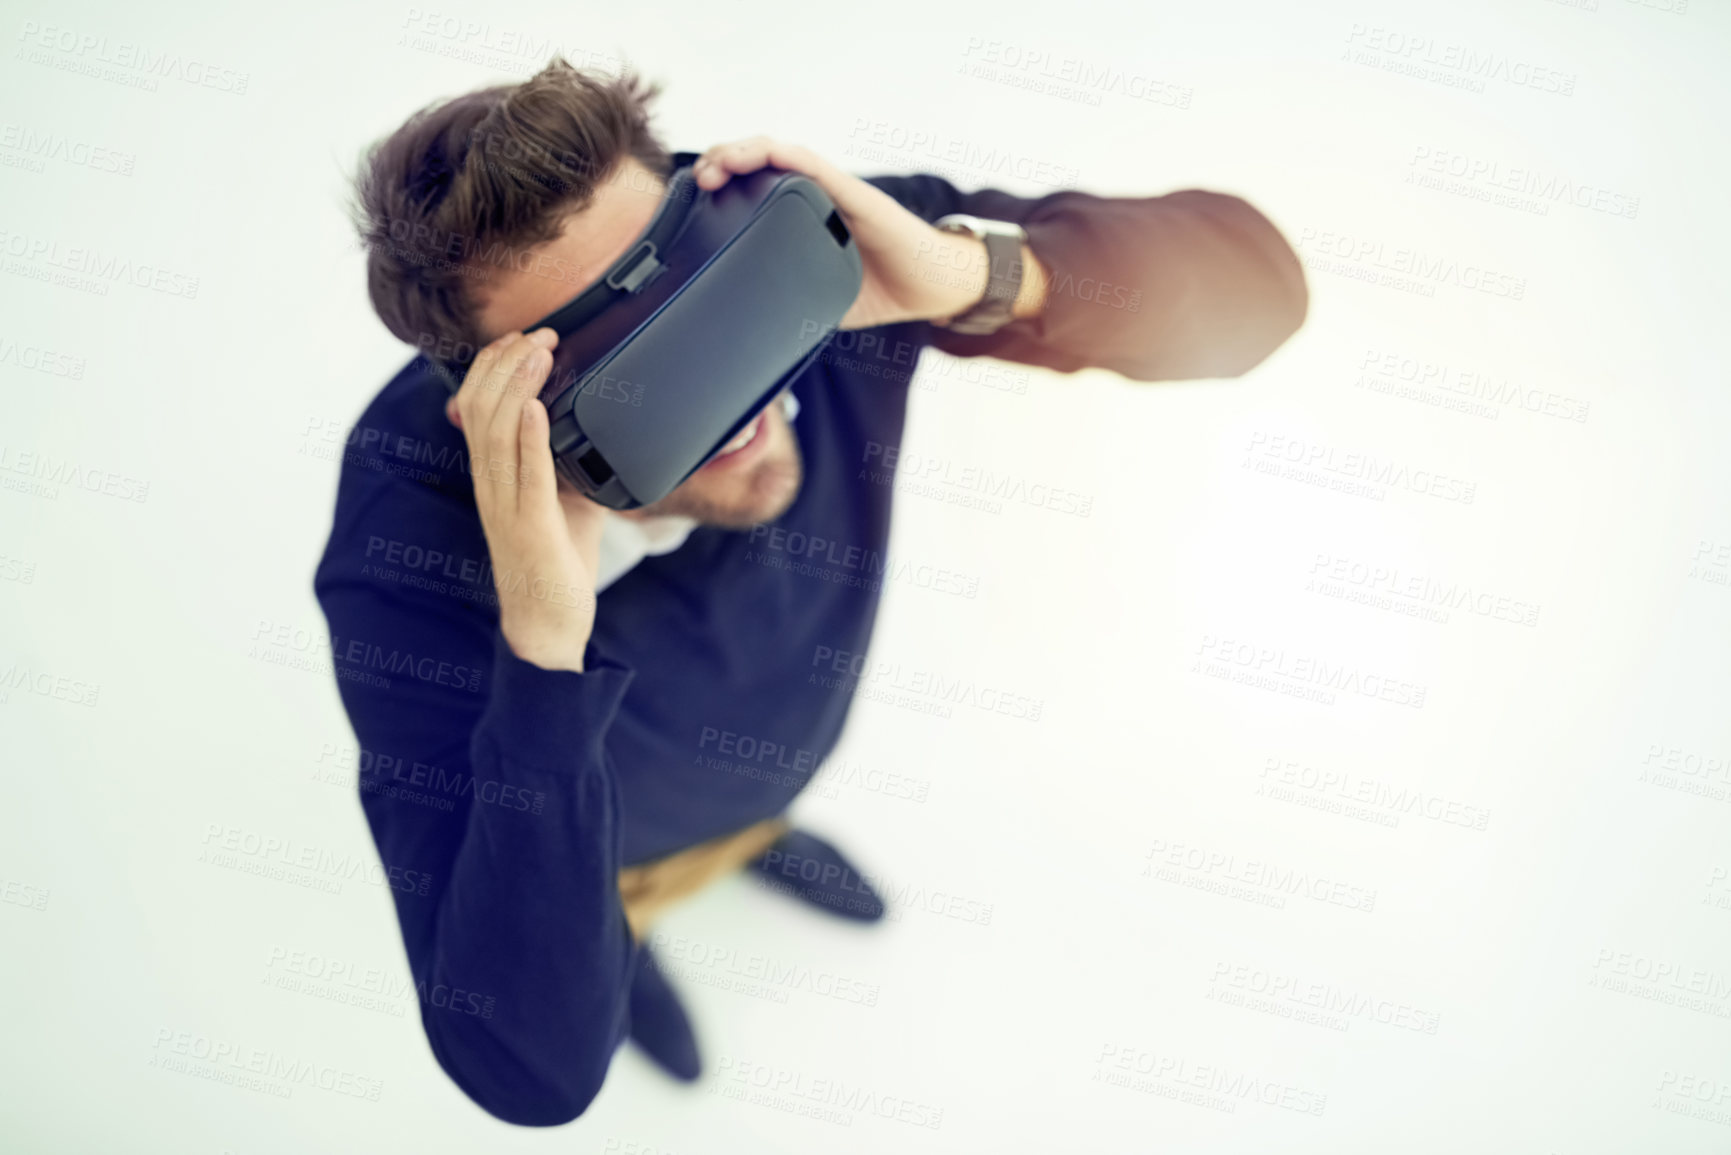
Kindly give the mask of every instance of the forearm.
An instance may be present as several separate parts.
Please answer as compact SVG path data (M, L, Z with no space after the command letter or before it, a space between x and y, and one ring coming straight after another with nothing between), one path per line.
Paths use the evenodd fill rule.
M474 791L465 836L440 902L436 932L423 968L429 983L490 996L491 1015L448 1013L429 1006L422 1014L430 1042L444 1069L480 1106L506 1121L536 1126L565 1122L581 1113L599 1090L622 1032L634 949L618 893L621 808L594 715L613 687L593 685L597 678L618 681L619 669L603 664L584 674L543 670L522 662L501 661L494 671L493 696L470 743Z
M1289 244L1269 220L1239 197L1192 189L1154 197L1105 197L1069 190L1031 199L988 188L965 194L940 176L919 174L869 179L927 222L955 212L1020 224L1028 234L1023 254L1036 258L1011 321L993 334L967 335L943 328L944 315L933 316L935 347L959 356L987 355L1064 371L1102 367L1139 381L1238 376L1260 362L1297 330L1308 310L1308 293L1301 265ZM947 306L964 312L983 290L982 242L962 234L938 233L946 245L932 257L981 270L955 284Z

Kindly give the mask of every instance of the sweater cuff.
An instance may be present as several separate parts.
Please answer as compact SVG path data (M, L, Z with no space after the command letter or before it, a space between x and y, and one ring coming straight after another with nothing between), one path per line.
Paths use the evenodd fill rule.
M487 738L505 762L555 772L600 764L607 733L636 671L603 655L591 640L584 650L584 672L546 669L518 657L510 648L501 631L494 629L494 654L489 699L476 731Z
M955 356L994 356L1016 361L1035 349L1042 355L1036 363L1064 372L1105 364L1105 352L1124 340L1122 316L1127 306L1141 307L1141 291L1131 300L1128 289L1113 285L1106 267L1117 257L1110 244L1103 244L1094 231L1096 222L1084 213L1067 212L1060 193L1057 199L1039 203L1019 223L1027 235L1027 246L1046 266L1048 281L1041 311L1032 317L1013 319L990 334L963 334L933 325L933 345ZM1076 291L1076 268L1091 269L1090 289L1097 284L1116 291L1120 299L1117 311L1106 310Z

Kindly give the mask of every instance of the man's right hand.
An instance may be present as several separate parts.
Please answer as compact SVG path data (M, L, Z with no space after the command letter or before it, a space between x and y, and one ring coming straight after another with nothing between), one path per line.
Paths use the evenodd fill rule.
M476 358L457 393L447 405L447 416L464 432L480 517L491 557L499 600L501 632L517 657L544 668L581 671L584 651L593 628L598 550L605 509L583 498L561 502L550 446L548 417L538 395L549 373L558 336L548 328L528 334L509 333L485 347Z

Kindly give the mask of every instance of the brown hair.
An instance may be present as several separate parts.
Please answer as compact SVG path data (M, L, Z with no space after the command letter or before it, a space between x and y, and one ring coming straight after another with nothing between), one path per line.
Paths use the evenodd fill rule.
M490 87L423 108L392 134L369 149L356 177L351 212L367 257L368 292L377 315L395 336L439 356L471 356L480 340L475 289L485 283L488 271L559 235L566 218L586 205L599 184L628 155L659 176L668 173L672 157L651 127L648 106L662 89L625 69L617 76L576 69L557 55L539 73L519 84Z

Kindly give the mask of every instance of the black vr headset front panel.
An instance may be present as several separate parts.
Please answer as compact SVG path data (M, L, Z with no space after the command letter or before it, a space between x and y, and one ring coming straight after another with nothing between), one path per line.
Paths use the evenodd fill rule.
M821 343L857 294L858 279L849 277L846 256L823 223L831 210L826 197L820 206L789 178L783 178L777 194L649 321L594 368L575 394L573 417L636 504L649 504L672 490L746 426L786 386L783 377ZM622 403L625 394L642 404Z
M526 331L546 325L561 333L552 371L541 395L553 420L552 448L560 474L595 502L627 510L659 500L714 456L808 366L859 292L863 268L857 249L826 194L811 179L772 168L734 177L718 191L697 190L688 163L677 169L658 215L603 279ZM465 366L448 366L459 381Z

